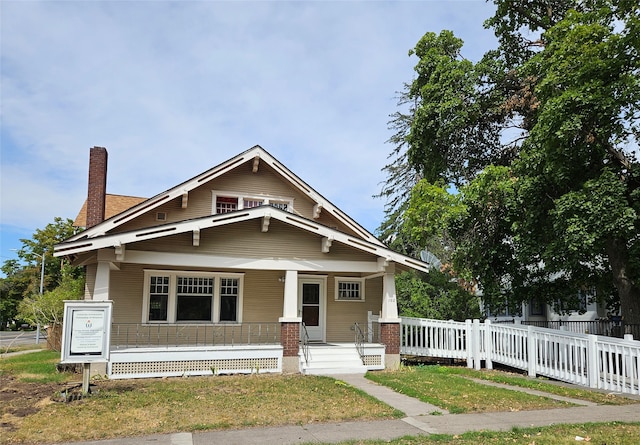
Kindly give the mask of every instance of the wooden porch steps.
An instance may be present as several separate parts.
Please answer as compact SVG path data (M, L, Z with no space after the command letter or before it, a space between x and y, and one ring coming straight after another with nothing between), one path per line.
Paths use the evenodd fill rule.
M301 373L308 375L354 374L363 374L367 372L368 368L363 363L354 344L309 344L308 362L305 362L304 356L301 357Z

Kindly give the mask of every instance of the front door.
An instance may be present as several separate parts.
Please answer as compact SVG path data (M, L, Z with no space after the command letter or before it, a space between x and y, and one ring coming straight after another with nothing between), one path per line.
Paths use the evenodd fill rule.
M324 279L312 278L303 278L299 280L299 304L302 320L305 324L310 341L324 341L325 307L326 299Z

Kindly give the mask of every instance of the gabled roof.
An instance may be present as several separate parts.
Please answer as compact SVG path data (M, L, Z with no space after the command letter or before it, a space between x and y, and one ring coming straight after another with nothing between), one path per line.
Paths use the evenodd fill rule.
M110 194L105 194L105 220L121 213L146 200L147 198ZM86 220L87 200L85 200L81 209L73 222L73 227L86 227Z
M394 262L399 265L408 268L427 272L431 266L418 260L402 255L376 243L369 242L302 217L270 206L262 206L253 208L199 218L125 232L104 235L74 240L68 240L56 246L54 256L75 255L106 248L114 248L121 249L128 244L143 241L155 239L178 234L192 232L195 237L199 237L200 231L205 229L229 225L249 220L262 219L262 231L268 231L268 226L271 220L277 220L302 230L322 237L322 246L328 250L333 242L341 243L357 250L377 256L383 262Z
M256 165L264 161L279 175L302 193L315 202L319 210L329 212L335 217L360 236L363 240L380 246L385 247L381 241L317 192L305 182L287 168L260 146L256 145L248 150L174 187L136 205L66 240L72 241L100 236L135 218L141 214L150 211L167 202L186 195L192 190L230 171L248 161L253 160Z

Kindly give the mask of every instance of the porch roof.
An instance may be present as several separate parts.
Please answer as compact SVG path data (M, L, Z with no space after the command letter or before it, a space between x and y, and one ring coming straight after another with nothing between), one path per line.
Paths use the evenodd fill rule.
M183 221L126 232L110 234L67 241L55 246L54 256L68 256L86 253L107 248L114 248L116 253L123 251L127 244L137 242L155 239L183 233L193 233L194 244L199 237L200 230L224 226L251 220L261 220L261 231L266 232L272 219L321 237L319 248L328 252L333 242L341 243L357 250L377 256L380 271L384 270L388 263L393 262L403 267L426 272L431 268L428 264L401 254L380 245L325 226L316 222L270 206L262 206L234 212L212 215L206 217Z

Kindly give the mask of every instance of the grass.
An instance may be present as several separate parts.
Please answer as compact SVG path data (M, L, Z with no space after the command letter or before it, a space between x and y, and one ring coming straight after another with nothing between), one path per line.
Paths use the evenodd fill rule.
M400 418L403 414L343 382L325 377L290 375L229 376L126 380L94 380L93 396L70 403L56 403L46 399L38 403L38 409L19 419L16 430L2 430L2 443L52 443L66 441L84 441L184 431L198 431L267 426ZM391 372L369 373L368 377L398 391L444 408L453 413L537 409L571 406L566 403L509 390L482 385L468 378L480 378L603 403L612 401L604 394L565 388L550 383L498 372L481 372L464 368L433 366L424 366ZM529 445L575 443L575 436L590 438L593 442L611 444L640 443L640 424L601 423L514 430L510 432L490 432L470 433L458 436L436 435L425 437L404 438L389 442L346 442L354 444L473 444L520 443ZM16 378L24 385L54 385L47 388L63 387L70 380L79 380L77 375L56 373L55 364L60 358L57 352L42 351L0 359L0 377L9 376ZM620 401L633 402L620 396Z
M399 445L490 445L502 444L525 445L566 445L587 442L602 445L635 445L640 443L640 423L607 422L607 423L593 423L574 425L560 425L548 427L532 428L515 428L508 432L473 432L455 436L439 434L427 436L409 437L388 441L356 441L342 442L341 445L380 445L384 444Z
M397 371L366 374L368 378L402 393L447 410L453 414L459 413L517 411L569 407L569 403L518 391L487 386L472 381L468 377L484 379L516 386L527 387L554 394L591 401L602 404L617 404L634 403L634 401L623 397L612 397L605 394L584 390L570 389L543 382L496 372L491 373L472 370L464 368L437 366L421 366L417 367L404 367Z
M561 384L553 383L543 378L531 378L499 371L479 371L462 367L447 368L450 373L519 387L531 389L565 397L588 401L603 405L623 405L627 404L638 403L638 401L615 393L604 393L596 391L586 390L576 388Z
M53 351L43 350L36 352L31 352L1 359L0 362L0 376L7 374L11 374L20 381L38 383L61 383L69 380L74 375L63 373L58 373L56 369L56 365L60 360L60 353Z
M96 382L99 391L79 402L67 403L50 403L38 412L22 419L19 429L7 435L8 443L33 443L90 440L182 431L212 430L261 426L271 426L352 420L388 419L402 417L402 413L348 385L327 377L289 375L229 376L109 381Z

